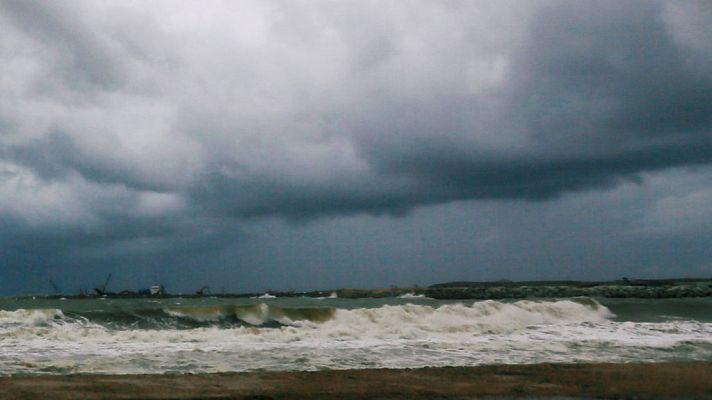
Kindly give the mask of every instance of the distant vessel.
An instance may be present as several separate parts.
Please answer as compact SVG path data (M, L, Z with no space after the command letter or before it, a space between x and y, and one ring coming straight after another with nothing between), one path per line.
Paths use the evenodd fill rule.
M150 287L150 295L161 295L165 294L165 290L163 286L164 285L157 284L155 284Z

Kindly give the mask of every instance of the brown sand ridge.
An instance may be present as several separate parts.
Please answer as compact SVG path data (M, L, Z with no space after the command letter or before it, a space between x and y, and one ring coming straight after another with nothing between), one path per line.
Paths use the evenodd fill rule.
M402 370L373 369L369 370L337 370L313 372L265 372L183 375L94 375L7 377L0 378L0 399L262 399L463 399L487 396L502 397L539 397L562 396L608 398L712 398L712 362L689 363L617 364L556 364L429 368Z

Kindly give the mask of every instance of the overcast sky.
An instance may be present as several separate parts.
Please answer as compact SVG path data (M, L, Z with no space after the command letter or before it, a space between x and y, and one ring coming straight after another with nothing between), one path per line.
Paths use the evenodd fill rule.
M54 1L0 0L0 294L51 292L50 277L68 294L98 285L109 272L115 276L109 290L136 289L161 281L171 292L189 292L209 284L214 290L247 291L424 285L451 280L542 279L617 279L621 277L712 276L712 2L706 1L262 1Z

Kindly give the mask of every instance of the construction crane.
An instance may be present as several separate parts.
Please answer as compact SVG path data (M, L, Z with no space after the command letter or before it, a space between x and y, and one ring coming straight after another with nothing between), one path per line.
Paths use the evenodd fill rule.
M60 295L61 294L61 290L59 288L52 279L49 279L49 281L56 295Z
M195 295L203 296L206 290L207 290L207 294L212 294L210 289L208 285L204 286L200 289L195 292L197 294Z
M94 290L97 294L99 296L103 296L107 294L106 291L106 289L111 278L112 274L110 273L109 273L104 283L101 287L102 288L94 288Z

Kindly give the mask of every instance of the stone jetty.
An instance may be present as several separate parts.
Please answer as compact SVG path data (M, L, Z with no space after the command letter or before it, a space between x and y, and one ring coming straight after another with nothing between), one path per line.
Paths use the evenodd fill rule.
M578 282L570 281L548 282L454 282L433 285L422 290L423 295L437 299L493 299L516 298L555 298L580 296L614 298L670 298L703 297L712 296L712 279L656 280L638 280L624 279L619 281L603 282Z

